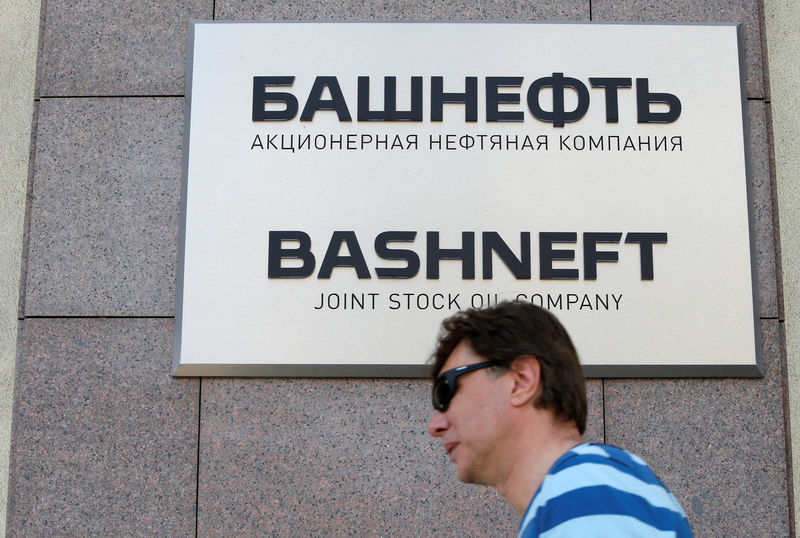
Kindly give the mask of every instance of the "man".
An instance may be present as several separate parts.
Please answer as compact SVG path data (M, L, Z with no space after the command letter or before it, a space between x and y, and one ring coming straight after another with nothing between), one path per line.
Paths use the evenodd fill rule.
M433 402L435 410L427 429L431 435L442 439L444 447L454 462L459 479L463 482L490 485L499 491L522 517L518 531L521 537L552 536L600 537L633 536L692 536L686 517L678 502L641 459L621 449L601 444L583 443L587 409L585 384L577 353L566 330L549 311L521 302L505 302L489 309L462 311L445 320L433 359Z

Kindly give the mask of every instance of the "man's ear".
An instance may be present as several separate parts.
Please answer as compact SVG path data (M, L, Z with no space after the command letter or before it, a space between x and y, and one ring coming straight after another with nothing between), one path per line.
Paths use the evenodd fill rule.
M536 397L540 391L540 382L541 366L537 358L532 355L523 355L514 360L510 365L510 369L514 380L514 384L510 396L512 405L516 407L530 404Z

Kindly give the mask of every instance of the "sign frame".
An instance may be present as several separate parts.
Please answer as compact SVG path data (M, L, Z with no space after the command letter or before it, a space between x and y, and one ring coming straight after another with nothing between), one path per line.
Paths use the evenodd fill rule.
M431 373L429 364L413 364L269 363L257 364L237 361L193 363L185 361L182 355L182 339L184 335L184 290L187 224L187 205L192 117L195 31L199 25L256 24L284 25L289 24L311 24L303 21L191 21L189 28L184 121L178 263L177 271L174 355L172 375L177 377L212 376L257 377L427 377ZM705 24L685 24L685 26L735 26L737 34L745 181L746 187L750 267L753 313L753 337L755 345L752 364L584 364L584 373L588 378L659 377L763 377L764 371L762 357L755 241L750 139L747 124L742 24L709 23ZM683 24L641 23L547 22L442 21L438 22L388 21L341 21L319 22L313 24L345 25L349 24L392 25L415 24L438 25L447 24L572 25L599 26L683 26Z

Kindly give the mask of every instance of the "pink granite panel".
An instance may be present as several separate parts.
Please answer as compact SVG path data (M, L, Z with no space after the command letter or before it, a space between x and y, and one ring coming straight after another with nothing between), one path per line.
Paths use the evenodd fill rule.
M761 101L747 101L747 128L749 132L750 148L750 184L752 199L754 248L756 276L759 300L758 312L762 318L778 318L780 311L778 291L777 258L776 250L777 245L774 222L775 217L774 190L774 176L770 171L770 163L765 104Z
M183 95L188 24L191 19L213 19L213 0L204 0L131 2L120 0L104 0L88 2L76 2L68 0L46 0L44 36L40 50L40 69L39 92L41 96L156 95Z
M763 56L762 46L760 4L759 0L707 0L703 1L679 0L654 2L646 0L592 0L592 21L624 21L670 23L674 22L683 23L743 23L745 57L744 62L747 96L751 98L764 98L766 94L764 75L766 61Z
M43 99L40 105L38 135L30 221L25 314L29 316L168 316L174 314L180 187L183 98L95 99Z
M606 380L605 397L606 438L608 443L625 448L643 457L683 504L696 536L711 537L752 536L789 536L789 502L784 407L784 358L782 331L778 320L763 320L762 324L765 377L761 379L742 379Z
M514 534L518 518L505 500L489 488L460 484L439 440L429 437L425 430L430 414L430 382L418 380L360 379L356 380L274 379L208 379L202 380L198 528L200 535L427 536L506 536ZM590 380L588 389L590 412L586 440L602 440L602 382Z
M782 268L782 247L780 239L780 222L778 211L774 211L772 223L775 248L776 282L776 288L778 319L785 320L784 293L784 286ZM772 127L773 123L773 113L771 104L765 105L766 129L768 140L768 170L771 181L771 204L774 209L779 207L776 179L777 175L776 170L774 146L774 135Z
M161 319L27 319L22 324L16 370L8 512L8 536L194 536L199 381L170 378L173 321Z
M217 20L397 20L412 21L435 20L445 21L452 20L571 20L589 20L589 3L584 0L535 0L529 2L479 0L475 1L459 0L416 2L405 0L383 0L371 2L361 2L350 0L340 0L317 2L313 0L257 2L242 0L216 0L215 11Z
M584 440L588 442L604 442L603 402L603 380L597 379L587 380L587 391L588 411L586 431L584 435Z
M487 487L461 485L440 442L427 435L426 426L431 413L428 381L398 379L324 380L302 379L204 379L202 389L200 448L198 530L200 536L509 536L515 533L518 517L500 496Z

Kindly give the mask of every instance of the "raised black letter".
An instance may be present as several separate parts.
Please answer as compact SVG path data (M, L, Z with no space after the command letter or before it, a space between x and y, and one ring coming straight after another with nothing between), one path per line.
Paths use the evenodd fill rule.
M361 75L358 79L358 121L422 121L423 110L422 105L422 77L411 77L411 105L409 111L398 111L396 107L396 77L390 76L384 77L384 110L370 110L369 105L369 77Z
M493 277L492 258L492 252L495 251L503 262L517 279L531 279L531 257L530 232L520 232L521 255L518 260L515 255L497 232L483 232L482 239L483 279L490 279Z
M376 238L374 246L377 255L383 259L392 260L405 260L407 263L406 267L380 268L374 269L379 279L389 278L406 279L416 276L420 268L420 262L419 257L413 250L401 249L388 249L388 243L393 242L413 242L416 235L415 231L388 231L380 233Z
M333 267L350 267L354 268L359 279L367 279L371 278L361 249L354 231L334 231L319 272L317 278L325 279L330 278ZM339 255L342 243L346 243L350 255Z
M647 78L636 78L637 94L638 123L671 123L678 119L681 113L681 104L679 99L674 95L667 93L649 93L649 83ZM650 112L650 103L659 103L667 105L668 109L666 112Z
M640 243L641 280L654 280L653 257L653 243L667 243L667 233L627 233L625 243Z
M266 86L292 86L295 76L253 76L253 102L252 121L283 121L290 120L295 117L298 109L298 104L297 100L293 94L286 92L266 92ZM266 103L282 103L286 105L285 110L266 110Z
M602 251L598 252L596 248L596 243L619 243L622 234L618 233L584 232L583 235L584 267L584 280L597 280L597 262L618 262L618 253L615 251Z
M444 93L443 88L443 77L439 76L435 76L431 78L431 121L435 121L439 122L443 121L443 103L463 103L465 106L465 122L477 122L477 77L465 77L465 93Z
M594 77L589 79L591 85L594 88L600 87L605 88L606 118L606 123L618 123L618 88L631 88L631 78L598 78Z
M315 80L300 118L301 121L312 121L314 114L317 110L335 110L340 121L351 121L351 117L336 76L318 76ZM326 101L321 98L326 86L329 90L332 98Z
M520 93L501 93L497 90L501 87L520 87L524 77L486 77L486 122L492 122L511 121L520 122L524 121L524 114L520 111L500 111L498 105L502 103L515 104L520 104Z
M427 232L427 279L439 279L439 264L440 260L462 260L462 279L475 279L475 257L474 232L462 232L462 249L439 249L439 232Z
M568 260L570 261L575 259L574 250L553 250L553 243L577 243L577 233L573 232L541 232L539 235L540 279L544 280L557 279L563 279L578 280L579 273L577 269L554 269L552 265L554 260Z
M588 110L589 104L589 92L585 85L577 79L563 76L563 73L553 73L552 77L546 77L538 79L532 83L528 91L527 98L529 108L532 114L539 120L552 122L555 127L563 127L566 122L572 122L580 120ZM539 96L541 89L546 87L552 87L553 107L551 112L544 111L539 104ZM578 100L575 110L568 112L564 110L564 87L569 87L576 91Z
M311 250L311 240L309 235L302 231L269 231L268 252L268 278L302 278L310 276L313 272L315 265L315 258ZM281 267L281 259L298 259L303 262L301 267ZM283 248L282 241L297 241L300 245L296 248Z

